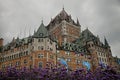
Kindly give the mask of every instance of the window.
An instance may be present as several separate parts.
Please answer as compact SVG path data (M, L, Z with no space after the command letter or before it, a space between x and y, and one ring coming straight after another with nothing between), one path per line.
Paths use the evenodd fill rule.
M60 53L60 51L58 50L55 52Z
M12 67L12 63L10 63L9 66Z
M52 47L51 49L50 47L50 51L53 51Z
M51 46L52 45L52 41L50 41Z
M69 58L67 58L66 61L69 62L72 60Z
M28 51L26 51L26 55L28 55Z
M40 50L40 46L38 46L38 50Z
M45 47L41 46L41 50L45 49L43 48Z
M87 55L85 55L85 58L87 58Z
M16 64L16 66L19 66L20 65L20 61L17 61Z
M32 42L34 42L34 39L32 39Z
M3 63L2 68L5 68L5 64L4 65Z
M80 56L80 54L76 54L76 56Z
M41 38L37 40L39 41L37 42L43 42L43 39Z
M70 52L68 51L65 52L66 55L70 55Z
M50 58L53 59L54 58L53 55L50 55Z
M34 46L32 46L32 51L34 48Z
M27 64L27 60L25 58L24 63L25 64Z
M44 47L42 46L38 46L39 51L40 50L44 50Z
M41 68L42 68L43 65L42 62L39 62L38 67Z
M79 64L80 64L81 61L77 59L76 58L76 63Z
M49 46L48 45L47 50L49 50Z
M43 35L43 33L41 33L38 35L42 37Z
M30 65L30 69L32 69L32 65Z
M30 56L30 60L32 60L32 56Z
M42 54L38 54L38 58L43 58L45 56Z

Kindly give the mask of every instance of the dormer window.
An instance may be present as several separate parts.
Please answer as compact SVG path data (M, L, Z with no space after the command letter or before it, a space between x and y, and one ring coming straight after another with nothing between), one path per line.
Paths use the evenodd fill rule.
M42 37L43 35L43 33L40 33L39 36Z

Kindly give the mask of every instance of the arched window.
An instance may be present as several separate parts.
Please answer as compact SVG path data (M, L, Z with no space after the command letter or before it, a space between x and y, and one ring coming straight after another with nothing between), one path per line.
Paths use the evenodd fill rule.
M43 67L43 63L41 62L39 62L38 67L41 68Z

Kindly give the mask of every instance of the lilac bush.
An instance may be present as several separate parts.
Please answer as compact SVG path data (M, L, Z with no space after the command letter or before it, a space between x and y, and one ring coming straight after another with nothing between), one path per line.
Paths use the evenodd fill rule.
M85 69L79 69L72 71L68 70L64 67L55 68L57 67L49 68L36 68L36 67L31 69L25 68L25 67L21 69L18 69L14 67L10 68L9 67L4 70L0 70L0 80L120 80L120 74L116 72L118 71L114 70L116 69L108 66L105 68L99 67L94 71L88 71Z

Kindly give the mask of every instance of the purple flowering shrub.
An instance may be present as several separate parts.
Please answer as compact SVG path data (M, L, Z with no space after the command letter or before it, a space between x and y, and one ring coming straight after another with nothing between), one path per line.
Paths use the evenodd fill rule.
M48 68L36 68L36 67L31 69L25 68L25 67L21 69L17 69L14 67L10 68L6 68L4 71L0 70L0 80L120 80L120 73L117 73L115 69L116 68L113 68L108 66L105 68L99 67L94 71L88 71L85 69L78 69L74 71L67 70L65 67L61 67L57 68L56 67Z

